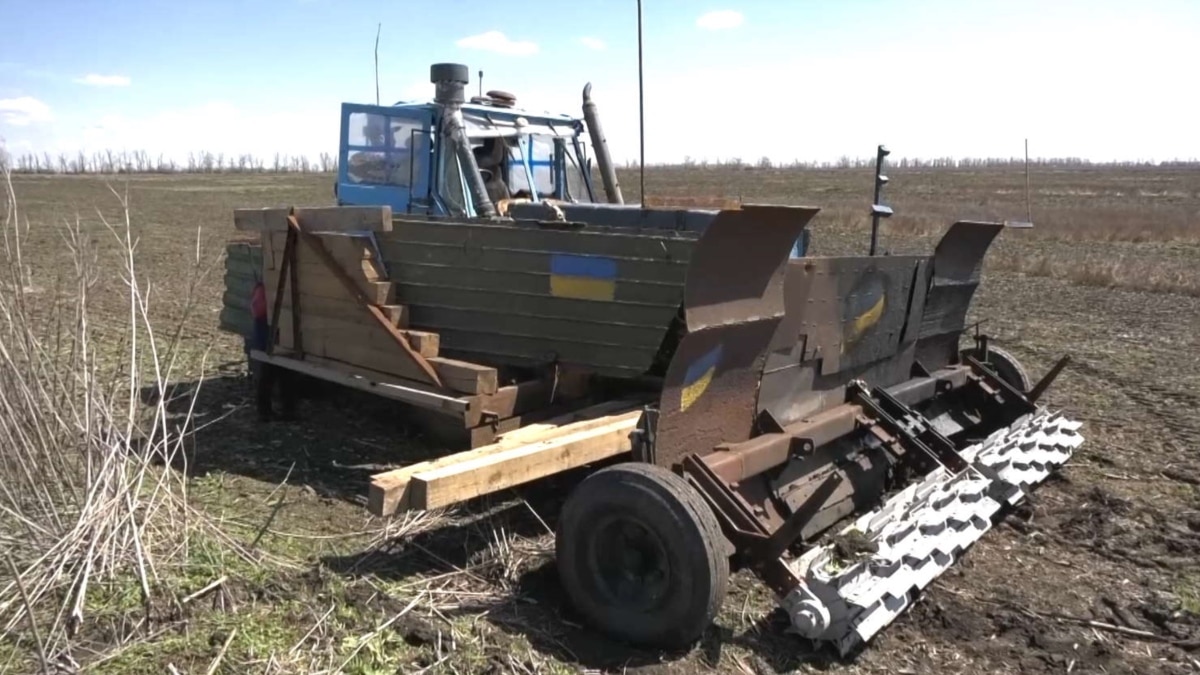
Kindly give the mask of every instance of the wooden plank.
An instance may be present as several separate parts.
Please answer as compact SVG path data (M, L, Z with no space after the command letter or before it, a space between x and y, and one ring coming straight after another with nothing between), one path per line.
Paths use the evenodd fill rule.
M300 285L304 294L333 299L340 299L345 302L353 303L355 299L347 293L338 278L328 270L310 266L302 267ZM388 281L373 281L361 279L356 281L356 286L367 298L372 305L386 305L395 304L395 285ZM266 269L264 273L264 282L268 289L269 301L273 303L274 293L281 269Z
M642 412L635 411L611 418L607 424L530 444L507 446L485 446L497 448L495 452L450 465L412 473L409 483L410 508L424 510L444 507L512 487L631 451L630 433L635 427Z
M494 394L498 389L498 374L495 368L447 358L436 357L427 360L436 371L444 386L453 390L473 394Z
M423 378L423 373L390 336L384 335L376 327L342 324L344 328L330 331L316 320L301 318L303 350L305 354L327 358L397 377L427 384L433 384ZM284 330L280 335L279 347L292 351L297 347ZM290 324L283 324L281 328L287 328Z
M628 400L617 400L595 405L548 419L541 422L524 425L515 430L501 434L497 439L497 443L507 446L511 446L532 443L549 438L561 433L561 428L569 426L575 431L591 429L606 423L607 416L625 412L633 403Z
M401 334L405 336L414 350L424 357L428 358L437 357L440 349L440 336L436 333L411 330L402 330Z
M310 340L315 344L329 343L335 345L364 345L385 355L391 354L395 339L382 332L372 323L376 320L364 312L362 317L351 319L326 317L312 314L301 301L302 313L300 322L302 342L307 346ZM439 348L438 334L418 331L400 330L401 335L407 339L412 350L427 358L437 357ZM285 306L280 315L281 330L290 330L292 318L291 310ZM295 344L280 342L281 346L294 350Z
M373 319L366 309L347 298L330 298L309 294L303 286L307 279L301 279L300 303L304 318L315 316L368 325ZM408 324L407 308L402 305L383 305L379 307L391 323L399 328L406 329ZM227 298L226 304L249 307L249 293L245 299ZM290 314L291 304L289 294L284 295L283 309L285 314Z
M424 510L444 507L608 458L630 451L629 433L636 425L638 412L603 426L534 444L508 447L499 446L497 452L459 464L413 474L408 484L410 508Z
M557 382L550 378L538 380L530 380L500 387L493 394L482 394L474 397L477 403L473 408L472 416L465 420L465 425L472 428L482 423L482 415L486 413L498 419L502 419L517 415L521 415L559 403L581 398L591 392L586 386L586 377L573 374L568 376L560 375Z
M380 326L393 338L396 345L400 347L407 361L397 372L413 379L425 381L438 386L442 386L441 376L426 359L414 351L396 327L390 324L384 315L344 271L328 252L318 237L302 231L296 218L289 217L290 231L296 233L299 238L316 252L322 259L326 266L338 279L346 291L352 295L359 304L365 306L377 320ZM416 367L417 373L407 373L410 365Z
M247 209L234 209L234 227L240 231L277 232L286 232L288 228L287 217L291 209L287 208L270 208Z
M498 437L504 433L514 431L520 428L523 420L523 416L515 416L471 427L463 426L461 415L450 416L436 412L421 411L425 413L419 421L420 428L436 442L455 447L477 448L495 443Z
M306 232L337 231L359 231L390 232L392 228L392 214L390 206L336 206L332 207L312 207L294 208L293 213L302 230Z
M385 381L385 378L366 377L349 372L346 368L335 366L333 362L325 360L313 363L311 358L300 360L282 355L270 355L257 350L251 350L252 359L275 365L320 379L407 403L426 409L457 413L464 413L470 402L463 399L445 395L415 383L408 385Z
M374 252L374 248L366 237L334 234L312 235L322 243L330 257L336 261L341 269L365 289L367 282L388 281L387 268ZM330 277L332 273L328 270L323 257L308 244L298 247L296 261L304 278L311 276ZM264 246L263 275L279 267L279 257L284 249L286 232L270 234L267 240L270 246Z

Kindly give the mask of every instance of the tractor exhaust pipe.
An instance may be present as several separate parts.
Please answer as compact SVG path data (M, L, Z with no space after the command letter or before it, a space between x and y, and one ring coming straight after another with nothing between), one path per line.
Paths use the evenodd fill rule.
M616 204L624 204L623 198L609 151L606 138L601 127L596 106L590 94L592 84L588 82L583 89L583 116L595 149L597 163L608 202Z
M465 101L465 88L469 81L469 69L464 64L440 63L431 65L431 81L435 86L434 102L441 106L445 113L442 122L442 133L454 149L465 170L466 178L466 186L480 215L487 218L494 218L497 214L495 206L489 198L478 166L466 135L461 109L462 105Z

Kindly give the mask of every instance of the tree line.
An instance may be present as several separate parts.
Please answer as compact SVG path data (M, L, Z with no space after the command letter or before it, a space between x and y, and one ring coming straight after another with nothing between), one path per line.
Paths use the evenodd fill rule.
M337 171L337 155L323 152L314 159L304 155L275 154L269 158L247 154L231 154L207 152L192 152L184 159L178 160L161 154L154 156L145 151L119 152L109 150L91 153L79 152L73 154L29 153L13 155L0 148L0 168L6 168L14 173L33 174L101 174L146 173L332 173Z
M84 152L52 154L48 152L13 155L0 148L0 169L22 174L218 173L335 173L338 168L338 157L330 153L321 153L315 159L304 155L276 154L268 158L256 155L195 152L180 160L160 154L153 156L145 151L121 152L108 150L89 154ZM679 162L646 163L648 168L665 169L724 169L757 170L783 169L794 170L868 169L874 167L875 157L843 157L830 161L793 160L784 162L765 157L753 162L737 158L710 160L686 156ZM886 166L902 169L974 169L1022 166L1026 159L1019 157L962 158L944 157L900 157L887 159ZM1096 162L1078 157L1042 157L1029 159L1030 166L1041 168L1126 167L1193 167L1199 160ZM626 161L624 169L637 169L637 161Z

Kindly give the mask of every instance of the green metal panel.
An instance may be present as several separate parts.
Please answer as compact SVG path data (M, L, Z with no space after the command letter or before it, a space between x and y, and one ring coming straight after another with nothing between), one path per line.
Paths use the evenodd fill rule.
M262 250L260 245L239 242L227 244L226 249L223 303L219 318L219 326L221 330L249 337L252 331L252 322L249 309L251 293L255 284L261 276L262 262Z
M397 303L407 305L412 328L439 333L442 351L482 362L536 365L556 361L618 376L635 376L648 370L681 304L686 273L697 234L662 230L631 230L560 224L465 222L396 218L391 233L376 233L379 249L391 279L397 283Z

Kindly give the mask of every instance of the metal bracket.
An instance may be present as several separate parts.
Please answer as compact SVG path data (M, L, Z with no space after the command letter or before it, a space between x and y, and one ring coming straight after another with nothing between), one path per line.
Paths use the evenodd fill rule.
M633 460L651 464L656 464L656 429L658 421L658 409L652 406L645 406L634 430L630 432Z
M1045 392L1066 366L1071 360L1070 355L1064 355L1033 388L1027 396L1027 398L1031 403L1035 403Z
M965 358L966 362L971 368L975 376L984 380L990 387L1000 390L992 396L993 400L1003 407L1011 407L1019 409L1021 414L1036 411L1036 405L1022 393L1002 378L973 355L967 354Z
M854 384L856 403L862 406L865 414L891 434L907 449L912 449L936 463L956 473L966 469L969 465L956 450L952 442L932 427L925 418L880 388L867 389L866 385L860 382Z

